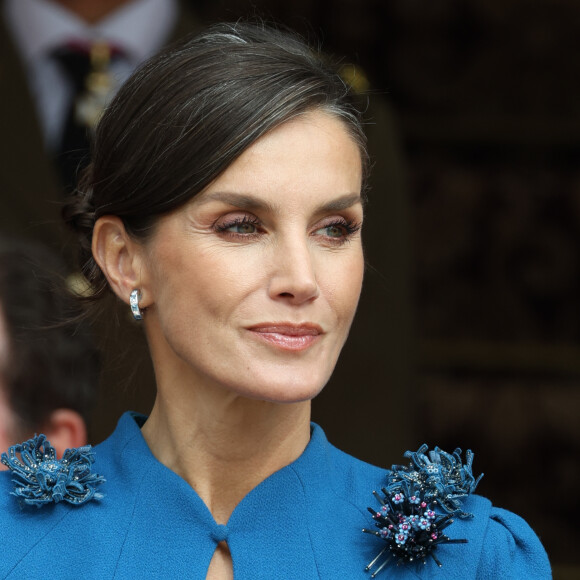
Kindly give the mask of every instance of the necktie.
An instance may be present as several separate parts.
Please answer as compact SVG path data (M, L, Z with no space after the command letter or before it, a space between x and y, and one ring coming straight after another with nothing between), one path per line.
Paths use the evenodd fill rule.
M54 52L54 56L72 83L73 89L73 96L69 104L56 161L61 173L66 192L74 191L80 171L88 164L90 142L94 126L111 98L116 87L109 69L112 59L118 55L118 51L114 51L106 43L96 43L92 45L77 43L70 43Z

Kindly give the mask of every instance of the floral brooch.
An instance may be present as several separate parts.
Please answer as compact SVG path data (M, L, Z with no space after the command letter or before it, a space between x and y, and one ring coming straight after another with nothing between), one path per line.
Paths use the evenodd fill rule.
M374 490L373 494L381 506L378 510L368 507L378 530L364 528L363 532L375 535L386 544L378 554L364 569L369 572L383 558L385 558L371 575L373 579L390 562L394 561L399 564L416 562L426 564L430 556L440 568L442 565L435 553L438 546L444 544L468 543L466 539L450 539L443 531L454 522L453 517L469 518L474 516L461 510L461 505L466 496L475 490L482 476L475 479L472 473L473 453L467 450L465 465L461 458L461 449L457 449L450 455L437 447L426 455L429 446L423 444L416 453L408 451L403 455L411 460L408 466L393 465L387 476L387 484L381 489L382 496Z
M19 498L26 504L41 507L49 503L64 501L77 506L93 499L101 499L104 495L95 489L105 481L104 477L91 472L91 467L94 462L94 454L90 445L66 450L61 460L57 460L55 450L45 436L41 434L23 443L10 447L7 453L2 453L1 462L9 468L16 477L13 480L15 488L12 494Z

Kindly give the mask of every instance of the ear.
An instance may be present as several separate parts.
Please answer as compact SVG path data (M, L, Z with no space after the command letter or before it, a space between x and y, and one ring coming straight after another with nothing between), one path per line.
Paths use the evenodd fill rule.
M141 293L141 304L146 305L147 298L142 279L144 260L142 245L137 242L128 234L122 221L118 216L102 216L97 220L94 228L92 242L92 250L94 258L106 277L112 289L118 297L128 304L131 292L135 289L139 289Z
M44 423L39 431L45 434L48 440L55 449L58 458L61 458L65 450L70 448L84 446L87 442L87 431L85 423L83 419L79 413L71 409L62 408L56 410L51 413L46 423Z

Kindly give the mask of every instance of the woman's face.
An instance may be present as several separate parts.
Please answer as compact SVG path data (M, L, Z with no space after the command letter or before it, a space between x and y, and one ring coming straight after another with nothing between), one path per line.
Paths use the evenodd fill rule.
M294 402L313 398L329 379L349 330L359 297L363 274L363 256L360 233L362 220L360 151L340 120L321 112L312 112L275 128L246 150L227 170L184 207L162 218L151 239L146 243L142 281L145 322L160 389L172 384L208 383L251 398L281 402Z

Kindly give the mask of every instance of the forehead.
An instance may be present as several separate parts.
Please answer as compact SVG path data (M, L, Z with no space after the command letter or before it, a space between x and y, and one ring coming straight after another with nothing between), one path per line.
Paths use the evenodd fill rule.
M332 114L322 111L310 111L285 122L271 130L261 137L243 152L240 156L230 167L236 166L240 167L265 158L279 158L282 162L286 159L288 154L299 155L302 151L302 156L314 161L329 161L338 156L351 155L360 163L360 151L357 143L348 130L344 122Z
M361 150L344 123L336 117L324 112L311 112L286 122L267 133L250 146L217 178L198 196L198 203L202 203L216 192L230 192L247 193L259 191L264 194L289 193L360 193L362 176Z

